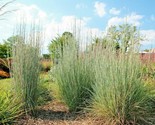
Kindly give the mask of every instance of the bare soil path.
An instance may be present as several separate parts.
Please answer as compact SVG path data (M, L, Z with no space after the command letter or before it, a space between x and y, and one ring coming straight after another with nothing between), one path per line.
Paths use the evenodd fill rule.
M96 121L95 123L91 118L80 115L68 113L68 111L66 107L63 103L57 101L53 101L41 107L39 107L37 111L38 111L37 116L33 118L31 117L25 117L20 119L15 125L98 125Z

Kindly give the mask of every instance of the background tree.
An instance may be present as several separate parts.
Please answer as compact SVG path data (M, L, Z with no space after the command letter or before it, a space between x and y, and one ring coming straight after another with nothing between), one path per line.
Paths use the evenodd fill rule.
M16 36L12 36L8 38L9 39L2 41L4 42L0 44L0 58L4 58L11 57L11 50L13 45L15 45L15 41L21 41L22 43L23 39L21 36L17 35Z
M10 52L7 50L9 50L8 46L4 43L5 44L0 44L0 58L5 58L10 57Z
M110 27L107 32L107 35L110 40L116 45L116 47L120 46L121 51L126 52L130 50L134 50L137 48L134 48L140 45L140 41L144 40L143 39L138 30L137 27L129 24L123 24L121 25L117 26L119 27L114 26Z
M42 57L43 55L43 59L51 59L51 58L50 54L43 54Z
M65 46L72 41L73 41L74 38L72 33L68 32L64 32L62 35L62 36L55 37L51 42L49 45L48 49L51 55L53 60L55 60L59 59L62 54L63 57L63 53L64 47Z
M142 51L146 52L150 52L150 50L148 49L146 49Z
M108 29L106 35L105 34L104 38L97 38L94 40L93 47L95 46L95 47L99 45L100 47L100 45L104 48L105 48L109 45L113 45L117 52L117 50L122 50L120 51L126 52L130 50L135 50L137 46L141 45L140 44L140 41L144 40L143 39L138 30L137 27L129 24L121 24L123 25L116 26L112 26L109 28Z

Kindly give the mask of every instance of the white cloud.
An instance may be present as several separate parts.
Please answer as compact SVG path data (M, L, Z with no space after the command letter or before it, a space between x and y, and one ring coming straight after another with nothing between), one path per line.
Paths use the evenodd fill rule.
M144 37L145 38L144 41L141 42L142 45L146 45L150 44L151 45L155 45L155 30L141 30L140 32Z
M90 44L89 43L91 39L91 37L97 36L101 36L102 35L102 31L97 28L89 28L87 25L87 24L90 19L91 18L84 17L81 19L80 19L75 16L63 16L59 22L55 20L51 20L49 24L47 24L45 30L46 28L46 35L48 36L49 40L50 40L59 34L61 35L63 32L67 31L72 32L75 36L80 42L80 46L83 48L85 48L86 44Z
M113 25L118 25L124 23L128 23L136 26L140 26L141 22L140 24L140 20L144 17L141 15L139 15L135 13L131 13L131 14L124 17L116 17L118 16L110 18L108 22L108 27L109 27Z
M106 5L105 3L101 2L97 2L99 1L95 2L95 6L94 4L96 14L100 17L103 17L106 13L105 9Z
M119 15L120 14L120 10L115 9L117 8L113 8L111 9L110 9L109 13L115 15Z
M13 31L16 25L20 23L21 18L24 17L23 20L25 20L25 23L29 25L30 24L35 21L36 24L39 24L40 21L42 25L44 30L45 37L44 44L44 49L43 47L45 54L47 51L47 46L53 38L57 36L59 34L61 35L63 32L68 31L74 33L76 33L76 37L80 40L84 40L80 42L83 42L88 43L88 36L93 35L91 36L96 36L101 35L102 31L96 28L89 28L87 25L87 24L91 19L90 17L86 17L78 18L75 16L65 16L61 17L60 21L57 20L41 9L37 6L35 5L31 5L29 6L24 4L18 3L16 4L16 8L18 8L18 11L14 12L11 17L11 14L8 21L1 23L0 31L1 33L1 39L6 39L11 36L13 35ZM81 43L81 45L84 49L84 44Z
M16 6L18 9L15 13L16 16L17 14L16 18L13 18L16 23L16 21L20 22L21 18L21 16L22 18L23 16L26 21L26 23L32 23L34 21L36 23L42 22L45 23L48 17L47 13L39 8L39 7L35 5L31 5L29 6L24 4L18 3L17 2Z

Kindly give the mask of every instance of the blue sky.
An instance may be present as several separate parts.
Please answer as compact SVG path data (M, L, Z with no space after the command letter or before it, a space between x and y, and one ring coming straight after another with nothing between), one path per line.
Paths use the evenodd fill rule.
M142 34L146 37L145 41L141 42L143 49L148 48L155 47L155 11L154 7L155 3L155 0L144 1L140 0L18 0L10 7L17 8L19 11L7 16L7 19L11 17L11 20L8 20L1 23L0 30L2 33L1 39L5 39L10 36L13 31L13 26L18 23L17 19L20 14L24 13L28 19L28 22L31 22L31 20L37 20L37 19L41 21L45 29L45 33L47 37L45 44L45 50L46 48L50 41L57 33L61 33L68 30L69 24L73 23L76 18L77 24L85 30L81 33L92 31L91 32L96 35L101 35L109 26L114 25L118 25L127 22L137 26ZM8 0L3 0L6 1Z
M144 16L142 21L140 22L142 23L140 27L143 29L146 29L155 28L155 10L154 5L155 7L155 1L153 0L151 0L143 2L140 0L102 0L98 1L94 0L45 0L41 1L37 0L19 0L19 2L29 5L33 5L32 4L36 5L43 10L50 14L51 13L53 13L56 19L57 17L58 21L62 16L69 15L74 15L79 18L86 17L90 17L93 19L89 22L89 26L92 27L97 27L103 29L103 27L106 27L108 19L109 19L115 15L109 13L110 9L114 8L120 11L119 17L123 17L132 13L136 13L136 14ZM102 17L99 17L94 11L94 6L96 2L103 3L105 4L105 10L106 14Z

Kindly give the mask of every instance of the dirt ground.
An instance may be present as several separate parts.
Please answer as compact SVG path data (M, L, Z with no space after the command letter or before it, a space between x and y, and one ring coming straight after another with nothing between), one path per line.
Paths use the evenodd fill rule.
M27 116L20 119L14 124L17 125L100 125L97 122L97 121L91 119L91 118L77 114L74 114L68 113L68 111L64 104L60 102L54 101L52 101L46 105L38 108L37 110L38 114L36 117L31 117Z

